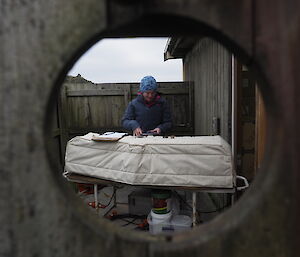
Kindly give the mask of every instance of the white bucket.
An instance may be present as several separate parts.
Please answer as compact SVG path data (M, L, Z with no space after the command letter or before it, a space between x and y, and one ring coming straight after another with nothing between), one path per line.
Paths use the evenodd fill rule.
M164 222L169 221L170 221L170 220L172 216L172 211L169 212L165 214L157 214L153 212L153 211L152 209L150 214L152 218L152 221L155 223L160 223L166 221Z
M148 216L147 220L149 225L149 230L151 234L157 234L163 232L164 229L168 229L169 226L170 228L170 222L172 215L172 211L169 212L165 214L155 214L151 209L151 213Z

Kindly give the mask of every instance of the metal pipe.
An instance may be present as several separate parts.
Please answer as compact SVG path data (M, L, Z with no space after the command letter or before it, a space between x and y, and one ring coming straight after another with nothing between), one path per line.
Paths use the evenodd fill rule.
M192 213L193 211L192 218L192 226L195 227L196 225L196 194L198 193L194 192L192 194Z
M96 184L94 184L94 195L95 207L97 213L98 211L98 185Z

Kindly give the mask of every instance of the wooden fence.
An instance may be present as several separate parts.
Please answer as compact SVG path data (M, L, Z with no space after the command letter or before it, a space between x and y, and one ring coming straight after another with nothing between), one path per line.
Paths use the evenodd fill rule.
M61 151L61 156L64 157L65 148L67 141L71 138L77 135L82 135L91 132L101 133L107 131L124 131L121 125L121 119L124 113L126 107L130 101L136 97L138 91L139 83L107 83L97 84L87 81L82 78L79 81L74 78L67 78L62 88L58 102L57 115L58 125L53 128L53 135L60 138L59 142ZM177 134L190 135L194 133L194 92L193 83L189 82L158 82L159 90L167 100L171 109L173 120L173 127L172 134Z

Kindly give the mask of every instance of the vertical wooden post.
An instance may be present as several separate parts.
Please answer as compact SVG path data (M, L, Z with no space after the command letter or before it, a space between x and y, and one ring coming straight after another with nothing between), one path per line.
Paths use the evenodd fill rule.
M195 121L194 114L194 83L191 81L188 82L189 92L189 122L188 120L189 125L193 130L193 134L194 132L194 119Z
M60 147L62 164L64 165L65 151L66 145L69 137L68 133L67 118L67 88L66 84L63 84L60 93L58 100L58 116L59 120L60 140Z
M131 100L131 85L129 84L127 84L123 86L124 88L124 95L125 107L125 109Z
M231 75L232 75L231 80L232 84L231 85L232 87L231 92L232 90L231 99L231 143L233 159L234 166L235 172L236 170L236 166L237 146L237 99L238 73L238 65L237 60L232 54L232 57L231 62L232 60Z
M242 141L243 137L242 122L242 64L239 62L237 62L236 65L236 113L235 111L236 117L236 123L235 127L236 129L235 133L236 143L236 152L235 165L237 173L241 173L242 163Z
M256 86L256 115L255 136L255 150L256 148L255 155L255 172L256 174L261 165L264 155L265 150L266 134L267 126L266 113L262 96L257 85Z
M195 227L197 223L196 218L197 212L196 208L197 196L197 192L193 191L192 194L192 226Z

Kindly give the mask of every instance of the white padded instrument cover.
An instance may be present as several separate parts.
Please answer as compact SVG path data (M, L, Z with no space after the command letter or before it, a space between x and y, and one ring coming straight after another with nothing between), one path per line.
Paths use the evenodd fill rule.
M65 173L72 173L134 185L178 186L191 187L231 188L234 186L235 176L232 165L231 148L229 144L219 136L205 136L165 138L159 136L155 137L151 136L140 138L132 136L126 136L116 142L96 142L91 140L92 132L83 137L78 136L70 140L67 144L65 162Z

